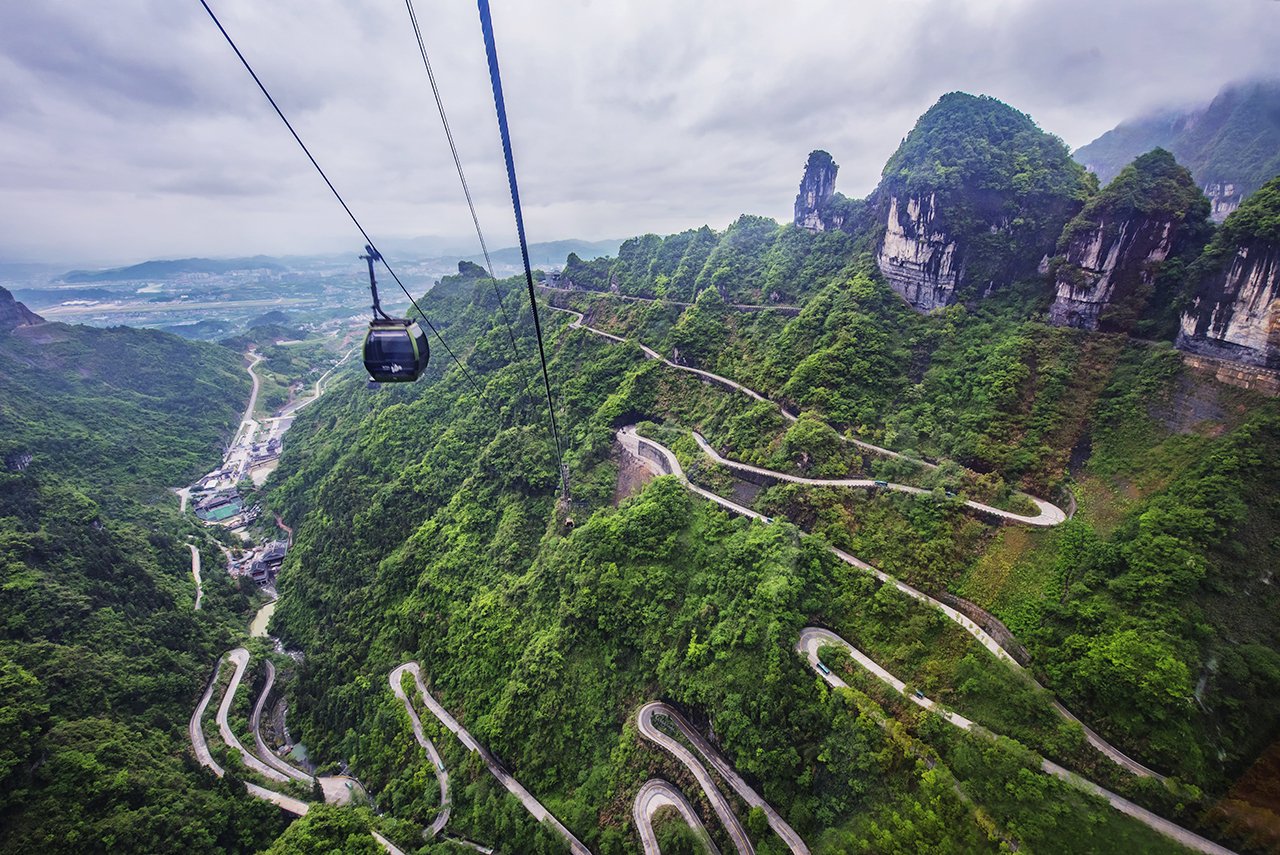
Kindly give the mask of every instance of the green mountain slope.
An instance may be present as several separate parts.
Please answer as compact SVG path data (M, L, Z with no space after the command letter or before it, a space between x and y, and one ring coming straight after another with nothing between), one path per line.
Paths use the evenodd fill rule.
M1280 81L1261 81L1227 86L1207 105L1193 110L1169 112L1125 122L1075 152L1074 158L1096 173L1103 183L1109 182L1131 160L1154 147L1166 148L1190 169L1197 183L1215 200L1215 218L1221 220L1244 199L1280 172Z
M773 406L709 386L553 316L544 317L580 525L565 536L553 507L555 470L537 394L524 394L483 279L462 275L442 282L424 303L482 383L478 396L449 364L436 363L418 387L366 392L355 369L300 420L270 498L298 535L283 573L275 629L307 654L290 719L322 756L350 756L386 811L424 825L434 816L426 769L384 680L393 666L415 659L436 696L595 852L632 851L630 799L647 776L679 774L630 730L635 709L656 697L677 703L711 732L734 763L818 851L983 851L992 848L959 791L1027 846L1044 851L1166 851L1169 844L1098 806L1079 804L1006 755L989 754L903 711L866 681L852 697L825 693L791 651L801 626L832 626L956 708L1193 825L1210 799L1128 779L1056 724L1055 714L935 617L830 557L827 540L939 594L961 593L1002 616L1031 650L1033 668L1083 717L1133 753L1216 794L1280 717L1274 674L1274 600L1258 574L1275 556L1272 508L1247 502L1274 477L1268 449L1278 440L1276 407L1240 397L1246 413L1186 433L1158 409L1195 388L1170 351L1026 321L1016 301L973 315L958 307L928 318L908 311L861 259L795 315L730 310L712 287L687 309L586 294L556 295L589 312L588 321L667 352L691 330L718 330L716 344L689 358L762 389L889 446L955 454L982 473L943 468L935 483L999 500L1005 478L1048 493L1066 479L1071 449L1085 437L1081 523L1018 541L941 502L776 486L755 496L759 511L822 535L734 520L666 478L614 509L620 463L611 448L616 425L644 420L685 458L692 476L723 492L733 485L698 457L687 429L696 427L729 456L829 475L869 469L878 477L913 478L911 463L861 459L807 418L788 428ZM446 736L446 763L454 771L452 829L482 841L512 841L520 851L549 851L556 845ZM958 787L943 797L912 762L914 739L931 746ZM997 577L992 566L1019 545L1036 578ZM904 742L874 724L880 703L904 722ZM1208 678L1195 704L1196 680L1209 660L1233 664ZM513 283L509 312L530 329ZM1233 544L1247 532L1253 555L1242 556ZM1248 614L1246 636L1227 616ZM1034 797L1007 797L1034 782ZM1143 704L1116 703L1127 692Z
M247 605L224 575L207 579L203 612L193 613L187 524L180 521L166 487L183 483L215 462L249 390L236 353L154 332L44 324L0 332L0 686L0 850L67 852L255 851L281 828L274 809L252 801L231 780L217 784L187 756L186 723L213 660L228 645L227 619Z

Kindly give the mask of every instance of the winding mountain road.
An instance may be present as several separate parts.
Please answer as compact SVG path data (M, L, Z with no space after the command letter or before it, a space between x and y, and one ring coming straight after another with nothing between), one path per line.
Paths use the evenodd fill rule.
M831 552L843 561L874 576L883 583L891 585L904 594L937 609L962 628L997 658L1006 662L1016 671L1021 673L1036 686L1052 696L1000 643L969 617L912 586L836 547L829 547ZM661 444L638 435L633 426L625 426L617 432L618 441L632 455L646 462L659 473L675 475L689 489L734 513L767 522L772 522L768 517L691 483L683 471L675 454ZM1081 722L1055 699L1052 704L1064 717L1081 724L1087 741L1103 755L1134 774L1164 781L1164 777L1123 753Z
M283 783L291 781L291 776L268 765L246 749L236 736L229 725L228 714L241 680L250 660L250 655L246 648L237 648L227 653L227 659L235 665L235 670L216 713L216 721L224 742L240 754L246 767L268 779Z
M643 849L646 855L661 855L653 824L654 815L664 807L674 808L699 838L709 855L720 855L707 830L689 802L681 792L669 782L659 779L650 779L642 785L634 800L632 815L640 836Z
M537 822L546 824L566 841L573 855L591 855L590 850L583 844L521 784L479 743L470 734L426 689L422 681L420 668L416 662L407 662L394 669L389 676L394 687L406 672L413 674L415 683L424 703L443 725L456 735L469 751L479 754L493 776L511 793L516 797Z
M661 302L668 305L688 307L695 304L689 302L621 294L622 293L597 291L585 289L555 287L540 283L535 286L541 290L546 291L579 295L592 295L625 301L650 303ZM756 304L728 303L729 308L744 311L756 311L775 310L791 313L797 313L804 307L790 304Z
M657 701L643 705L638 715L638 729L643 736L660 745L678 758L695 775L740 852L745 853L755 852L752 844L705 770L682 744L654 726L652 720L656 714L671 720L681 734L749 807L762 809L769 825L795 855L809 855L809 849L801 838L771 805L745 781L719 752L671 706Z
M731 469L779 481L804 485L864 489L884 489L916 495L930 496L933 491L923 488L872 479L819 479L803 477L755 466L724 457L695 430L693 435L701 450L716 463ZM1067 519L1063 511L1050 503L1028 496L1038 506L1040 513L1033 517L1015 513L971 500L963 500L963 506L1003 519L1033 526L1049 527L1058 525Z
M825 644L844 648L857 663L914 703L941 716L953 725L965 730L975 730L976 724L970 720L946 709L920 694L908 693L904 683L834 632L818 627L807 627L801 631L796 649L823 680L833 687L848 687L837 675L819 668L818 650ZM1059 778L1075 787L1105 799L1116 810L1129 816L1185 846L1208 855L1236 855L1232 851L1147 810L1122 797L1103 788L1048 760L1041 758L1041 771Z
M647 357L670 367L693 374L732 391L740 392L755 400L775 406L787 421L796 422L798 416L751 388L725 377L700 369L676 363L639 341L635 342ZM1034 517L1018 514L976 502L964 501L966 506L1008 521L1043 527L1056 526L1069 518L1064 511L1051 503L1025 493L1016 494L1034 502L1040 513ZM727 466L800 483L819 483L814 480L761 469L722 457L698 435L699 445L718 462ZM889 458L906 459L927 468L937 468L938 464L912 457L854 438L840 434L842 441L850 442L860 448ZM572 315L574 319L569 328L582 329L598 336L620 343L627 343L629 339L586 325L583 314L574 310L547 305L549 308ZM838 482L820 482L835 486L875 487L874 480L864 483L864 479L846 479ZM930 491L904 485L890 484L888 488L910 493L926 494Z
M389 680L393 693L400 699L409 715L416 740L429 756L439 786L441 803L440 811L428 828L428 833L433 837L437 836L447 824L451 811L451 800L449 796L449 781L447 769L433 741L425 735L420 719L411 701L404 692L402 687L403 675L412 670L416 684L422 694L426 694L425 687L421 684L420 674L417 668L410 669L409 665L415 663L407 663L394 669L389 675Z
M266 680L253 709L250 720L250 726L255 742L255 747L259 757L278 771L297 781L310 784L314 781L314 777L298 769L277 756L267 745L260 732L261 714L274 683L276 673L274 664L268 658L264 662L266 669Z

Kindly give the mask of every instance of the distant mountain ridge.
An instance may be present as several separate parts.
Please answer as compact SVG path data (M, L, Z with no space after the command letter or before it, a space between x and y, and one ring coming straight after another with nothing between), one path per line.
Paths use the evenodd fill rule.
M1097 174L1102 184L1110 182L1125 166L1138 156L1157 147L1168 149L1188 169L1213 205L1212 219L1220 222L1239 206L1240 202L1280 172L1280 79L1227 85L1209 104L1187 110L1169 110L1124 122L1076 151L1073 158Z
M152 260L129 266L96 271L84 270L72 270L60 278L67 283L79 283L140 280L147 279L167 279L178 275L194 273L218 274L246 270L284 270L275 258L259 255L251 257L227 259L192 258L172 260Z

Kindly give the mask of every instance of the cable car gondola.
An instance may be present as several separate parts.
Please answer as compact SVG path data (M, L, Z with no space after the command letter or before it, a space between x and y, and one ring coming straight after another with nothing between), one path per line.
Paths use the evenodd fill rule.
M367 254L359 257L368 264L374 316L369 325L363 347L364 365L373 382L415 382L427 367L429 360L429 347L425 333L414 320L407 318L394 318L387 315L381 308L377 292L374 263L382 258L370 245L366 245Z

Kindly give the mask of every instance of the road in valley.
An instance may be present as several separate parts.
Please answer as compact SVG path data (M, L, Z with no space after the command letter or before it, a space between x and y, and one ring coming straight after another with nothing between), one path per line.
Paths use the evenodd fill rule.
M315 780L313 776L298 769L277 756L269 747L261 735L260 727L262 712L276 676L274 664L268 658L264 662L266 670L266 680L250 717L250 728L253 735L258 756L278 771L299 782L310 784Z
M653 824L655 813L665 807L674 808L699 838L709 855L719 855L719 851L702 822L684 795L669 782L659 779L650 779L642 785L633 802L633 820L638 830L645 855L661 855Z
M511 793L516 797L537 822L546 824L566 841L573 855L591 855L590 850L583 844L527 790L479 743L470 734L426 689L421 677L420 668L416 662L407 662L393 670L390 676L394 687L405 672L412 674L417 688L424 703L443 725L456 735L469 751L479 754L493 776Z
M668 359L639 341L635 342L647 357L670 367L693 374L730 390L740 392L755 400L775 406L787 421L795 422L799 417L752 389L728 378L700 369L680 364ZM966 500L965 505L1006 520L1037 526L1056 526L1068 518L1064 511L1051 503L1025 493L1016 493L1033 502L1040 511L1034 518ZM887 457L909 460L927 468L937 468L937 464L913 457L854 438L837 433L843 441L849 442L860 448ZM575 316L569 328L578 328L619 343L627 343L628 339L585 325L583 313L548 305L552 309ZM717 457L724 465L751 470L755 467L718 457L714 450L699 437L700 443L704 449ZM908 492L929 493L924 490L903 485L889 485L893 489ZM797 480L797 476L788 476L783 473L773 473L768 470L758 470L788 480ZM851 479L845 486L854 486L859 479ZM801 484L808 479L798 479Z
M405 663L389 673L389 681L394 694L403 703L410 718L415 737L420 746L426 751L433 767L440 791L441 807L439 812L428 828L429 836L436 837L447 824L451 810L451 800L449 796L449 779L447 769L433 741L425 735L420 719L411 701L402 689L403 675L412 670L416 684L421 694L426 694L425 686L421 684L420 674L417 668L410 669L409 665L414 663Z
M245 749L230 727L228 715L241 680L250 660L250 655L246 648L237 648L227 653L227 658L235 667L231 680L225 692L216 714L216 721L224 742L240 754L246 767L268 779L283 783L291 781L290 776L268 765L253 754Z
M943 708L921 694L908 693L905 684L835 633L819 627L807 627L801 631L796 649L825 682L834 687L848 687L836 674L819 668L818 650L825 644L843 648L857 663L917 705L941 716L953 725L965 730L975 730L975 722ZM1041 758L1041 769L1046 773L1062 779L1071 785L1104 799L1116 810L1129 816L1185 846L1208 855L1236 855L1232 851L1147 810L1081 777L1050 761Z

